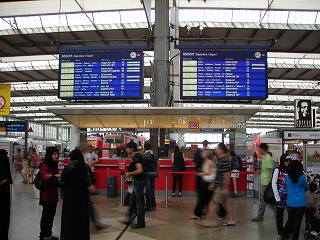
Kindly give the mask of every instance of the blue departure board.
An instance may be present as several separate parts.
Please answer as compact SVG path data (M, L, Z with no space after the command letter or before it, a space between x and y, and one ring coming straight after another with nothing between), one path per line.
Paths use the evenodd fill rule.
M181 99L212 99L243 100L266 99L268 95L267 64L267 53L259 51L236 51L232 52L224 51L182 51L180 54L180 95Z
M128 51L126 52L82 52L60 53L59 58L59 71L60 75L59 82L59 98L69 100L83 100L106 99L134 99L143 98L143 89L144 85L143 78L143 51Z
M6 131L9 132L24 132L25 130L25 124L23 123L11 123L7 122L6 125Z

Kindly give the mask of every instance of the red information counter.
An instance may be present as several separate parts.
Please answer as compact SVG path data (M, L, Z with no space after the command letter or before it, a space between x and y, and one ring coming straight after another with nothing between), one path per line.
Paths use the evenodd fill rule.
M94 172L97 178L97 182L96 186L100 192L107 189L107 176L116 175L118 180L118 189L120 189L121 180L121 170L119 170L119 159L100 159L99 163L95 165L95 170ZM164 193L165 189L165 180L166 172L168 172L168 186L169 192L171 195L172 185L172 165L171 160L165 159L160 159L159 178L156 179L156 185L155 190L159 193ZM184 173L183 180L183 192L189 192L190 194L195 192L195 171L194 164L192 160L186 160L186 169ZM238 179L238 192L244 194L246 191L246 174L240 174L240 179ZM127 169L130 163L131 159L125 159L126 169ZM121 169L123 166L123 159L121 159L120 167ZM230 180L230 189L232 192L233 188ZM127 189L127 184L125 184L125 188Z

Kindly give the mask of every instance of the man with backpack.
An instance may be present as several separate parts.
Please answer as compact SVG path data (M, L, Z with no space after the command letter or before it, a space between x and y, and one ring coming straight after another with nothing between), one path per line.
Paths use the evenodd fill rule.
M238 197L237 192L237 179L239 179L240 175L239 173L242 168L242 160L240 156L236 155L237 154L233 151L230 151L231 163L231 178L233 183L234 191L231 197L236 198Z
M151 211L149 212L155 211L156 207L155 194L155 180L158 175L159 164L158 157L153 154L150 143L145 143L144 145L144 149L145 151L143 157L143 166L145 174L146 182L146 195L145 193L146 201L146 211Z

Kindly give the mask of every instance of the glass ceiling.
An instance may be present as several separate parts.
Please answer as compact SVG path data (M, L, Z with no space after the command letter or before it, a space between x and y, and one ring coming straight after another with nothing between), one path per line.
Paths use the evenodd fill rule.
M125 29L144 28L149 27L143 10L124 10L122 11L111 11L97 12L77 13L72 13L57 15L46 15L13 17L6 17L0 18L0 35L7 35L20 34L19 31L23 34L59 32L82 31L95 30L94 23L98 30ZM203 9L179 9L180 27L184 27L188 26L195 27L204 26L202 27L245 28L297 29L318 30L316 26L320 24L320 18L319 11L309 12L311 11L277 11L271 10L266 12L266 10L239 10L211 9L205 8ZM154 10L152 10L151 19L154 23Z
M37 61L28 61L0 62L0 72L18 71L39 70L48 70L50 69L57 70L59 66L59 60L39 60ZM268 68L293 68L316 69L320 69L320 59L316 58L317 59L305 58L276 58L268 57ZM147 62L145 59L145 66L150 66L150 61L153 61L153 57L149 55Z

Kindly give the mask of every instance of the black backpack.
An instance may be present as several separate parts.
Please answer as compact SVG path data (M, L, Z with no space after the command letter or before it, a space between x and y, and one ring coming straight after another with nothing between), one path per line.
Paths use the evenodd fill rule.
M144 154L143 157L143 168L144 172L157 172L158 164L158 157L156 155L149 153L148 155Z
M242 168L242 160L240 156L233 156L232 159L234 162L234 169L239 170L243 169Z

